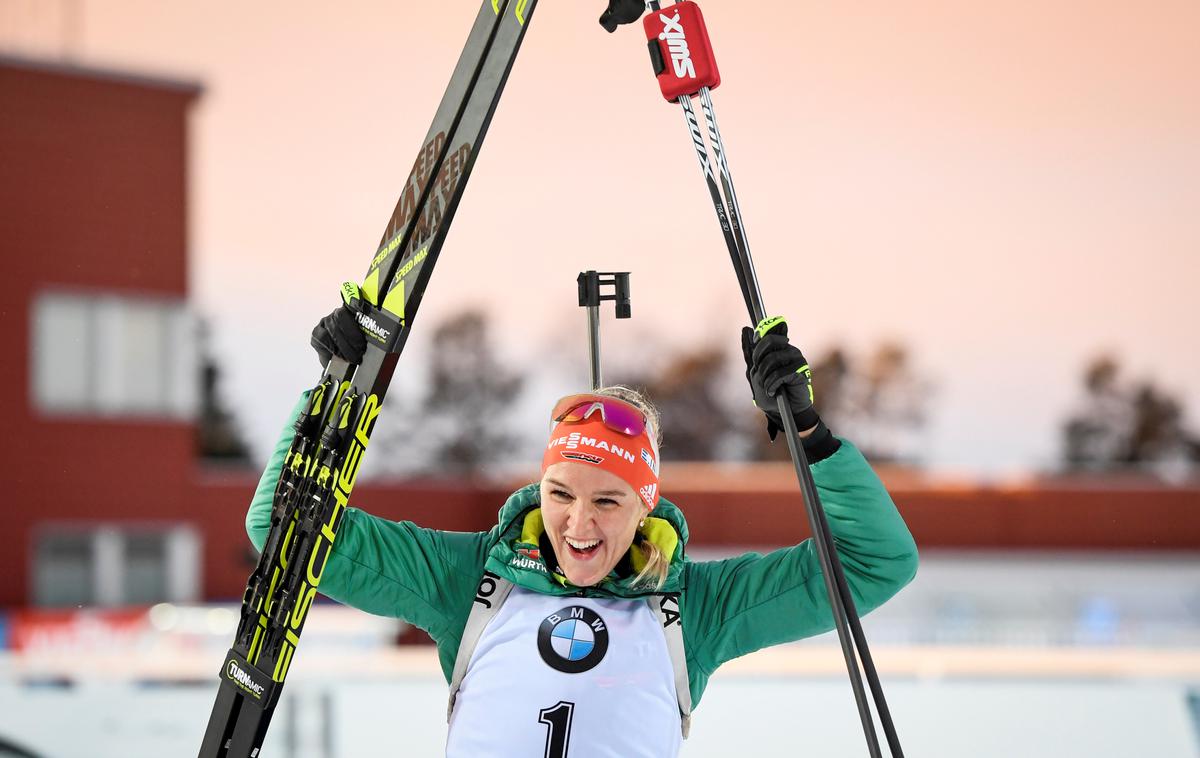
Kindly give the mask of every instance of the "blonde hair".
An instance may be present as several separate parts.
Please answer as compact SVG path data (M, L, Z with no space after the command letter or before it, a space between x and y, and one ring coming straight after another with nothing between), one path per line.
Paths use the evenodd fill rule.
M670 556L665 555L658 545L647 539L639 532L635 532L632 548L640 550L647 563L633 580L633 587L659 590L665 583L670 569ZM620 385L613 385L596 390L596 394L612 397L634 405L644 414L648 430L648 436L654 444L656 460L659 460L659 450L662 440L662 436L659 412L646 396L638 390Z
M635 589L647 589L660 590L665 583L669 572L670 560L663 552L659 546L651 541L641 538L641 534L635 534L634 547L641 550L647 562L643 568L634 579L632 584Z

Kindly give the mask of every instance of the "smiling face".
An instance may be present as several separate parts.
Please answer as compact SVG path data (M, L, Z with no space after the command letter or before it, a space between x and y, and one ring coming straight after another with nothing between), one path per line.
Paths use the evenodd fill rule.
M568 580L577 587L593 586L607 576L630 548L639 522L647 516L648 509L629 484L614 474L586 463L562 462L548 467L541 481L541 509L545 527L558 561Z

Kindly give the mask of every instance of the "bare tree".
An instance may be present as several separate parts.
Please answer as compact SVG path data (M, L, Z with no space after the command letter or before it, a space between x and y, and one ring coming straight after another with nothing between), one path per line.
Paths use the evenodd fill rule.
M721 400L720 388L727 359L726 352L716 347L709 346L675 355L654 380L647 383L646 390L657 405L662 416L664 431L663 460L710 460L722 457L723 448L728 442L728 436L736 433L733 416Z
M646 373L619 369L611 373L616 382L642 390L659 410L664 436L661 454L663 460L690 461L723 458L723 449L738 432L732 415L722 401L720 391L728 358L722 349L712 346L704 346L669 356L659 369Z
M522 375L507 368L497 359L489 332L487 319L482 311L470 310L439 323L432 333L433 354L428 367L428 389L416 406L401 407L393 411L397 422L374 443L382 471L395 474L422 474L442 476L472 476L486 471L489 467L519 458L520 436L512 432L511 410L526 381Z
M220 392L221 369L210 349L207 323L201 321L198 327L200 374L200 400L195 429L196 448L199 456L206 460L251 465L251 456L236 418L226 406Z
M867 358L859 376L861 386L856 405L846 422L846 432L852 435L867 456L878 462L913 462L917 458L921 432L926 419L925 404L930 392L930 383L918 375L912 366L907 350L896 342L882 342Z
M1120 388L1118 380L1119 367L1111 356L1099 356L1091 361L1085 369L1083 376L1084 396L1080 406L1063 426L1064 464L1069 469L1099 469L1110 468L1120 459L1127 448L1132 409L1125 392Z
M1069 470L1100 471L1132 467L1162 470L1169 468L1193 471L1200 460L1200 438L1184 426L1184 409L1181 401L1149 380L1129 384L1122 381L1119 364L1111 356L1100 356L1086 365L1083 376L1084 398L1078 409L1068 418L1063 427L1063 466Z

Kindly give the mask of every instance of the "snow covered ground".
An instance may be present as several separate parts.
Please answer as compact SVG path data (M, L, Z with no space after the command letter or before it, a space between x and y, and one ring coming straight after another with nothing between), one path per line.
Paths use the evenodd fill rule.
M1184 683L1156 680L923 679L890 677L886 689L906 754L926 758L1118 758L1153 755L1157 758L1195 758L1200 752L1194 712L1189 712L1188 687ZM130 758L195 755L211 704L214 687L137 688L110 683L67 690L0 687L0 722L7 737L49 758ZM754 754L860 758L866 752L849 688L844 677L765 677L732 673L715 677L694 717L692 735L681 754L689 758ZM388 683L309 685L293 687L280 706L263 752L266 758L358 758L441 755L445 735L445 686L439 677L420 676Z
M942 554L926 553L916 582L864 622L907 755L925 758L1123 758L1127 756L1200 757L1200 562L1188 556L1000 554ZM49 637L41 653L0 653L0 737L25 746L44 758L129 758L194 755L212 705L217 667L231 633L232 609L153 608L149 628L122 636L87 627L73 636ZM360 758L441 755L445 734L446 689L432 647L393 647L397 623L329 605L316 606L264 750L265 758ZM761 652L728 664L715 675L695 715L684 758L753 754L835 757L867 754L836 640L830 635Z

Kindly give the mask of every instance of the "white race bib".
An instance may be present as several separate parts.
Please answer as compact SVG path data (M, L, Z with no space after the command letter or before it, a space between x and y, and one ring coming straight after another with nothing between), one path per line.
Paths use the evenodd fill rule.
M446 754L450 758L590 758L602 756L616 758L667 758L677 755L681 744L681 725L673 671L663 631L645 599L623 600L547 596L516 587L482 634L461 685L450 726Z

